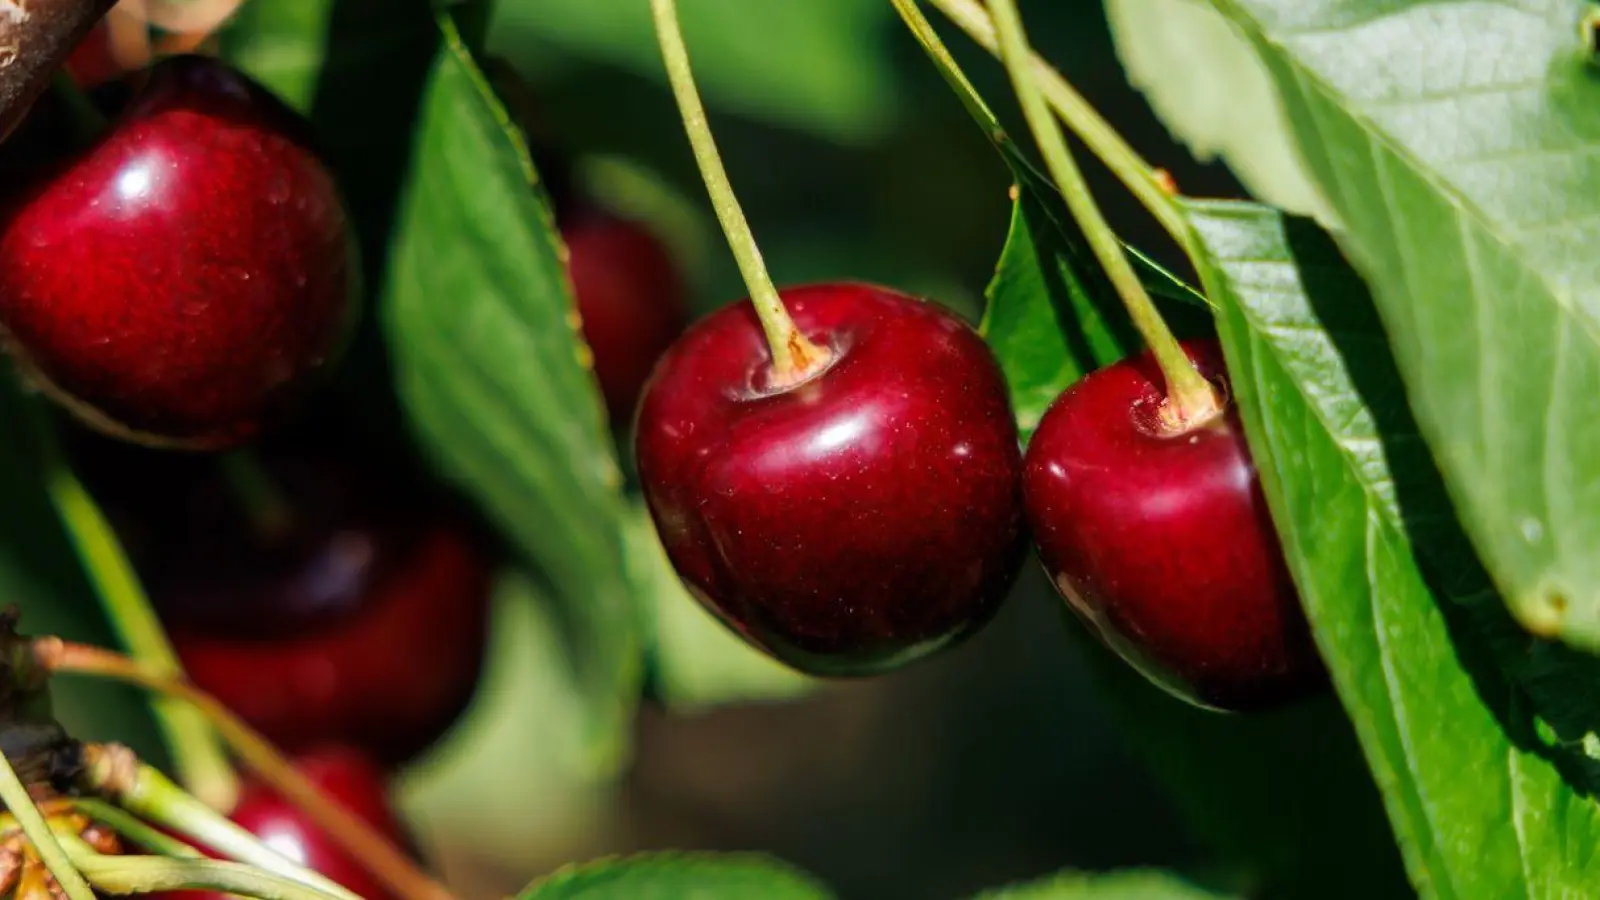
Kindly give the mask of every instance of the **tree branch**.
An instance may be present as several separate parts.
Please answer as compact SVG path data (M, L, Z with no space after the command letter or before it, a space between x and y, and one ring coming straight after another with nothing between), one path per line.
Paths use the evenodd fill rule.
M7 136L21 120L75 46L113 4L115 0L0 0L0 140Z

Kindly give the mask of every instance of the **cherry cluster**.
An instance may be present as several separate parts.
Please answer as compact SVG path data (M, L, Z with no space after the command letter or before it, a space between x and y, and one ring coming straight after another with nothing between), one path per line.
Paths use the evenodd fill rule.
M792 667L827 677L888 672L962 642L995 616L1033 545L1056 588L1098 637L1158 683L1195 702L1231 711L1269 708L1305 696L1324 679L1269 517L1214 340L1188 343L1189 359L1225 398L1219 415L1174 425L1161 370L1145 355L1118 362L1075 383L1054 402L1024 451L1001 367L978 331L942 307L878 285L824 282L777 291L778 313L735 302L688 326L683 282L669 254L645 227L562 190L556 197L570 275L600 388L617 429L632 432L640 486L672 563L690 590L731 629ZM304 120L242 74L206 56L177 56L126 77L131 97L87 147L5 195L0 225L0 331L26 375L92 429L144 446L220 451L259 441L305 402L343 352L358 319L361 271L348 210ZM403 840L385 791L386 771L434 742L470 699L482 658L492 560L469 515L355 462L332 446L262 447L255 463L288 503L275 517L239 495L221 467L138 458L141 474L121 473L123 530L189 676L302 761L305 772L382 832ZM249 785L235 818L367 897L387 894L261 784Z

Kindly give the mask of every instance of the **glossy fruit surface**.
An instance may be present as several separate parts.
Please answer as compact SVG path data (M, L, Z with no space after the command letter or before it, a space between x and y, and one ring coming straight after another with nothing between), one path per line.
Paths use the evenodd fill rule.
M195 551L188 564L155 567L149 588L189 676L281 746L299 751L334 741L360 747L389 763L407 760L442 734L468 702L477 682L486 637L490 564L474 535L457 520L430 507L414 509L389 505L365 509L288 541L261 544L242 529L210 541L184 544Z
M261 88L219 62L200 57L173 57L154 67L144 88L102 138L82 155L26 189L7 196L0 224L0 318L12 352L74 413L108 433L157 445L214 448L242 443L284 416L343 346L357 310L358 268L347 215L333 180L308 145L301 120Z
M783 300L803 334L832 351L832 362L808 380L783 389L769 388L770 356L756 317L747 301L728 306L693 325L661 360L641 401L635 440L638 469L648 504L672 562L690 589L731 628L795 668L821 675L863 675L895 668L952 644L980 627L998 607L1017 574L1026 544L1020 505L1020 453L1003 377L989 349L969 326L945 310L886 289L861 284L822 284L784 290Z
M238 804L230 817L273 849L347 888L366 900L392 900L394 895L296 807L253 776L244 779ZM379 834L405 849L411 843L389 801L385 773L378 763L359 750L331 744L300 755L293 760L298 770L330 799L342 805ZM162 895L169 898L219 899L227 895L204 892L185 892Z
M1271 707L1299 697L1322 685L1324 675L1272 524L1233 402L1222 417L1181 435L1165 431L1158 414L1165 396L1159 368L1148 354L1094 372L1065 391L1044 415L1026 454L1024 484L1028 520L1042 561L1060 593L1100 638L1164 688L1203 704L1236 711ZM1220 383L1224 373L1220 349L1214 340L1186 341L1185 348L1205 377Z
M562 225L562 237L568 249L568 266L586 340L593 354L593 366L613 422L631 418L640 393L657 359L683 330L687 318L682 277L660 242L640 224L599 212L578 212Z

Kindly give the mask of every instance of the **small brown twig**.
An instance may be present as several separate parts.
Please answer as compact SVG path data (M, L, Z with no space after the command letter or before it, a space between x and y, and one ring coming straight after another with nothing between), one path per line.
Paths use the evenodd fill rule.
M113 0L0 0L0 141L8 136L48 85L51 78L77 44L112 5Z

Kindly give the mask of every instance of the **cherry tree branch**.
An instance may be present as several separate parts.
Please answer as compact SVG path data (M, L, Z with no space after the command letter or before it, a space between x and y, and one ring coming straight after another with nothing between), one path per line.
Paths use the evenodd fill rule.
M0 141L9 134L21 120L75 46L113 4L116 0L0 0Z

